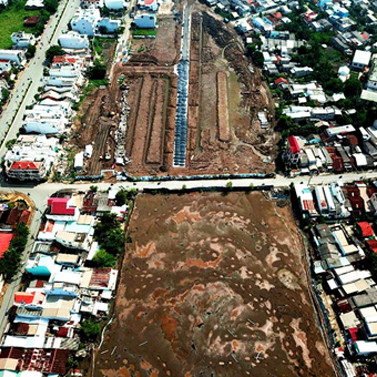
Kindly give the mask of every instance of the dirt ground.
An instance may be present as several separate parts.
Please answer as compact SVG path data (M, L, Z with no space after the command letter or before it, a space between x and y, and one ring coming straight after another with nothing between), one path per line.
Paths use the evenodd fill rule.
M235 172L270 172L274 170L274 164L266 162L266 158L275 159L277 137L273 132L274 105L265 83L261 79L259 69L252 74L249 69L250 63L244 55L242 42L231 26L226 24L202 4L196 2L192 16L191 35L189 96L186 168L173 168L174 137L177 93L177 78L175 67L179 60L181 44L181 23L171 14L160 14L156 39L133 39L131 43L133 54L127 64L119 63L112 67L112 81L109 88L97 91L87 97L75 125L76 144L81 148L93 142L93 157L82 174L97 175L103 169L114 168L118 170L124 170L133 175L185 175ZM125 167L115 165L114 151L115 147L114 133L118 125L122 108L122 93L118 78L125 78L124 82L129 88L127 96L130 111L125 140L125 153L129 161ZM272 122L269 131L261 130L256 117L259 111L265 111ZM218 105L227 106L223 113L228 115L229 122L219 122ZM182 6L181 2L176 8L179 13ZM166 2L165 7L169 8L170 4ZM222 94L224 86L228 89Z
M330 360L320 334L306 286L304 269L300 258L303 246L289 206L279 208L260 193L231 193L225 196L217 193L180 195L141 195L137 197L128 232L134 241L127 246L116 297L114 320L106 332L103 345L96 355L94 376L101 377L161 376L188 377L194 376L213 377L255 376L262 377L317 376L326 377L334 375Z

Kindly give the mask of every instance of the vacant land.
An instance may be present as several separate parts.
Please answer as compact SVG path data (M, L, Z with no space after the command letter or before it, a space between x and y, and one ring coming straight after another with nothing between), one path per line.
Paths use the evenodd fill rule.
M301 259L303 246L289 206L281 209L258 193L232 193L225 196L214 193L179 196L142 195L137 198L128 231L133 240L127 247L116 298L114 321L107 330L102 348L97 352L94 375L98 377L163 376L185 377L198 376L253 376L264 377L317 376L326 377L334 375L326 349L319 332L306 285L304 268Z
M89 105L82 119L83 132L77 131L80 148L93 141L94 153L89 168L83 173L98 174L104 168L124 169L132 175L182 175L228 173L269 172L274 170L273 162L277 149L277 138L273 131L274 104L266 86L262 81L259 70L250 71L250 62L244 55L243 42L230 25L224 24L218 15L213 14L202 4L196 3L193 7L191 27L190 59L187 122L187 166L183 168L173 168L173 158L177 93L177 81L176 66L180 58L182 26L179 16L165 15L159 17L159 25L155 39L132 39L130 60L125 64L118 63L112 67L112 84L106 91L99 91L96 99L89 98ZM121 82L127 87L127 101L129 109L125 139L125 153L127 162L126 166L115 166L113 153L117 116L122 110L122 87ZM100 111L102 102L113 116L111 130L97 134L98 125L105 113ZM257 111L264 111L271 122L270 130L261 130L257 117ZM175 5L180 12L183 2ZM96 137L103 141L97 144Z
M40 12L37 10L25 10L26 0L22 0L20 1L16 1L8 7L0 11L0 49L8 49L12 47L12 41L10 36L13 32L24 31L28 33L33 32L33 28L28 28L23 25L25 18L35 15L39 15Z

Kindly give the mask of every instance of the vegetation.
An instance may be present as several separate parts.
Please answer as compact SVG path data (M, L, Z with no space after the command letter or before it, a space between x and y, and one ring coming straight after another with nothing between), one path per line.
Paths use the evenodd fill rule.
M101 323L97 322L91 318L89 318L81 323L80 332L81 339L84 341L95 341L99 336L101 332Z
M66 52L58 45L52 45L46 52L46 59L50 62L52 61L55 56L61 56L66 54Z
M90 68L88 72L88 75L91 80L101 80L105 79L106 75L106 65L101 62L101 60L97 59L96 59L93 64Z
M0 49L8 49L12 47L12 41L10 36L14 32L22 31L29 32L36 32L37 30L33 28L29 28L24 26L24 19L34 15L38 15L40 12L36 10L25 10L26 0L22 0L18 1L10 2L10 5L5 8L3 6L0 12Z
M58 7L59 4L58 4L57 0L44 0L44 9L51 14L53 14L57 11Z
M359 97L360 94L362 90L362 85L358 78L354 75L351 75L344 85L344 93L347 98L352 98Z
M132 35L135 36L142 36L140 35L149 36L155 36L157 33L158 32L154 29L135 29L132 31Z
M4 254L0 261L0 272L4 277L5 280L9 282L18 272L21 266L22 259L22 255L27 243L29 233L29 229L26 225L22 223L18 223L15 228L14 232L14 236L10 243L8 250Z
M105 213L102 217L100 222L95 227L95 231L94 236L95 240L99 243L100 248L103 250L97 260L97 263L101 261L105 262L109 262L110 257L105 255L104 252L115 258L117 256L122 253L124 249L125 239L124 230L122 229L120 221L117 219L115 214Z
M13 145L16 143L17 139L10 139L12 140L8 140L6 143L6 147L8 150L12 149Z
M25 55L27 59L32 59L30 58L34 57L36 50L36 46L34 45L29 44L27 48L26 54Z
M112 267L114 266L116 261L116 257L102 249L99 249L96 253L92 260L93 264L97 267L103 268L108 267Z
M125 204L129 204L129 202L133 200L137 194L137 190L133 188L128 191L124 189L119 190L116 195L115 200L117 205L120 206L124 205Z
M227 181L226 188L228 189L232 189L233 185L233 184L230 180L228 183Z

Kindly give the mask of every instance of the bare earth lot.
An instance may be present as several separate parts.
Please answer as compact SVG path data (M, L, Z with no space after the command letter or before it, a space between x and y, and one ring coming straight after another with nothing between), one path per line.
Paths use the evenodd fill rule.
M306 287L304 270L299 257L303 246L289 207L279 208L260 193L232 193L225 196L214 193L179 196L142 195L137 198L129 229L133 242L127 248L116 299L114 321L106 333L104 344L96 356L95 376L121 377L140 376L172 376L177 377L204 376L276 376L334 376L333 371L315 319L312 305Z

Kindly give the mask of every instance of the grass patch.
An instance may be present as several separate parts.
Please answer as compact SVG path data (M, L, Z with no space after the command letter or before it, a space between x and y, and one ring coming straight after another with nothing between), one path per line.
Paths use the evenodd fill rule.
M158 32L154 29L136 29L132 31L132 35L134 36L145 35L151 35L155 36L157 33Z
M108 49L110 48L112 43L114 43L115 40L114 39L106 38L101 38L97 37L93 39L93 47L96 54L96 55L101 56L104 49Z
M104 80L89 80L89 82L88 84L83 90L78 103L76 103L72 106L73 110L79 110L80 107L82 103L88 94L89 94L95 89L100 87L101 86L108 86L109 82L107 79L102 79Z
M12 4L4 9L0 11L0 49L8 49L12 47L12 41L10 36L13 32L24 31L28 33L32 33L36 31L35 28L25 27L23 24L25 18L36 15L41 13L37 10L25 10L26 0L19 0L21 1L16 1Z

